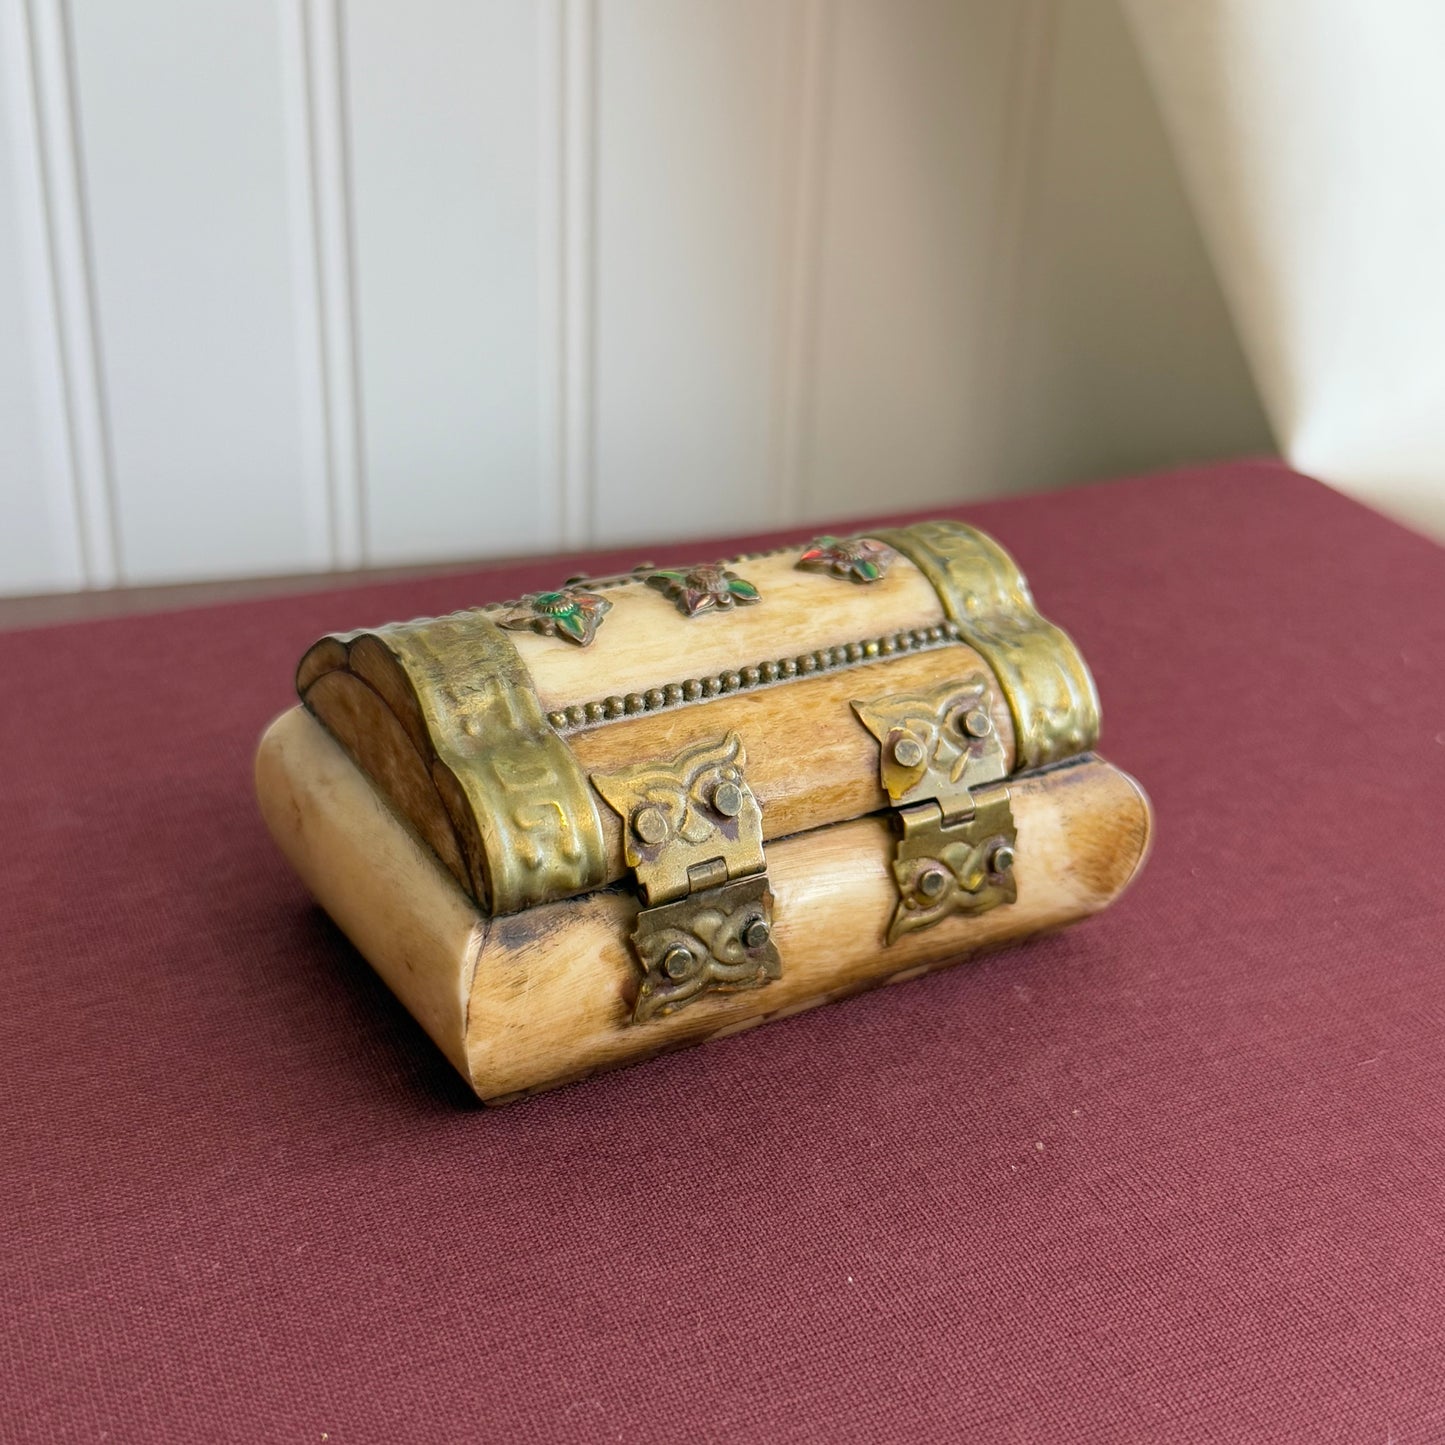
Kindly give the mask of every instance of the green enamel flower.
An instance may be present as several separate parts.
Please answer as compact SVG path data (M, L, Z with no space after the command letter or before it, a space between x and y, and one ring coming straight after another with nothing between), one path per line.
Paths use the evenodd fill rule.
M647 575L647 584L665 593L685 616L695 616L707 611L752 604L761 600L759 592L753 584L718 564L704 564L685 570L656 570Z
M870 583L882 578L896 556L894 550L876 539L862 538L842 540L829 535L816 539L801 555L796 565L799 569L819 572L858 583Z
M498 626L513 630L527 630L561 637L580 646L587 646L592 642L603 618L613 604L599 595L574 586L526 595L498 620Z

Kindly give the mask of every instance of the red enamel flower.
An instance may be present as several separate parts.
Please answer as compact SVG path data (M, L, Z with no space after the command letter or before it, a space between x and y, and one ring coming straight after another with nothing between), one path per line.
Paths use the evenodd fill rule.
M871 583L882 578L897 555L893 549L877 539L867 538L842 539L826 536L817 539L802 553L796 565L799 569L819 572L858 583Z

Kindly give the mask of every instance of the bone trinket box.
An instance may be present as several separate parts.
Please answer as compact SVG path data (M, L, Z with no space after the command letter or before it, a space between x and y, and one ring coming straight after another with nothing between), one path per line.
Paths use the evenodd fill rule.
M1093 914L1119 895L1146 856L1152 811L1140 786L1094 753L1100 714L1091 675L1069 637L1038 615L1021 572L995 541L959 522L934 522L682 568L579 580L504 604L322 638L302 658L296 679L301 704L271 725L256 757L258 797L272 834L309 889L484 1101L500 1102L922 973Z

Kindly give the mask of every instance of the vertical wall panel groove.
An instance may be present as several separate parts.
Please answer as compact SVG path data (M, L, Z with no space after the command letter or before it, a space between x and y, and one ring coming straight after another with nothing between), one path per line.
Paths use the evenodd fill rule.
M1015 112L1029 157L1016 171L1027 187L1015 193L1014 264L1006 317L996 326L1007 346L992 436L1001 453L993 485L1016 492L1187 460L1268 448L1268 430L1164 135L1149 85L1117 5L1089 7L1049 0L1030 92L1018 96Z
M308 10L304 0L276 0L288 194L299 433L298 481L301 494L304 530L331 568L345 566L337 544L334 467L327 385L326 324L314 131Z
M789 167L788 98L779 82L796 10L773 0L701 0L683 7L670 0L604 0L596 34L596 274L593 340L596 397L593 421L598 539L630 543L748 525L775 515L778 449L779 309L786 266L779 239L785 205L782 173Z
M308 388L315 364L298 354L298 309L311 309L309 287L298 287L294 145L299 126L288 117L288 39L278 6L253 0L210 0L202 7L179 0L76 0L71 11L73 89L94 280L93 297L116 523L127 581L146 582L326 567L331 559L317 472L308 455Z
M36 89L27 11L23 0L0 0L0 593L79 588L86 582L65 388L40 149Z
M831 0L798 0L792 14L793 32L784 51L781 84L786 97L784 135L792 156L782 174L777 359L773 521L780 526L797 521L819 505L810 493L805 452L817 364L818 278L822 243L822 200L830 109L835 7Z
M337 0L280 0L294 15L292 25L301 46L302 123L307 187L304 197L312 267L309 296L314 304L315 363L320 385L324 489L329 544L333 566L344 568L360 565L366 558L365 473L355 332L352 223L345 85L344 18Z
M557 89L547 54L556 37L555 9L529 0L418 0L402 8L387 0L344 0L341 37L344 128L336 148L350 163L337 169L348 185L350 219L357 413L362 429L368 562L387 562L517 553L557 544L559 499L558 415L571 401L557 398L557 233L556 166L545 158L558 149L546 91Z
M1001 429L1006 426L1019 366L1018 345L1022 306L1038 238L1031 223L1036 212L1052 106L1051 71L1060 0L1018 0L1012 9L1013 32L1009 40L1009 81L999 133L999 168L994 200L994 223L986 260L988 275L981 280L984 308L981 339L994 363L972 394L972 421L978 456L994 477L1003 469L1007 446Z
M838 515L867 512L883 498L914 506L987 492L993 471L986 428L997 360L991 349L993 272L999 241L1002 139L1017 119L1010 113L1008 69L1024 8L1051 0L1028 0L1025 6L999 5L993 0L895 0L889 4L838 4L834 10L827 151L823 152L815 357L802 458L803 496L809 508Z
M112 451L100 348L92 243L85 190L82 142L74 94L75 70L68 8L63 0L29 0L28 22L50 269L54 290L68 438L85 578L90 587L111 586L124 575L117 525Z
M565 314L564 205L565 171L565 30L563 0L535 0L537 31L537 233L538 395L537 404L539 532L546 546L562 547L569 536L565 425L566 394L564 318Z
M595 404L596 164L597 84L596 35L599 18L596 0L563 0L564 27L562 56L561 187L563 269L562 288L564 539L569 546L585 545L595 538L597 520L595 448Z

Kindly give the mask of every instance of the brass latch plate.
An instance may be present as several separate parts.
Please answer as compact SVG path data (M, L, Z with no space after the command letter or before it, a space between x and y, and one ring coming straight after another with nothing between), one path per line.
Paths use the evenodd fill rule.
M885 936L890 945L905 933L930 927L953 913L980 913L1017 899L1013 868L1017 838L1007 787L1005 755L989 711L989 681L982 672L920 692L852 702L852 708L880 745L880 780L895 807L900 836L893 864L899 899Z
M905 933L930 927L955 912L980 913L1016 900L1017 892L1013 871L1016 843L1016 833L1007 787L995 783L973 794L974 811L957 820L946 820L936 802L916 805L897 812L902 834L892 863L900 899L885 938L890 945Z
M745 778L745 749L737 733L689 746L674 757L590 776L596 790L624 821L625 859L634 870L644 902L631 941L644 974L631 1018L635 1024L669 1014L709 992L729 992L758 987L781 975L781 960L772 938L773 899L766 880L761 809Z

